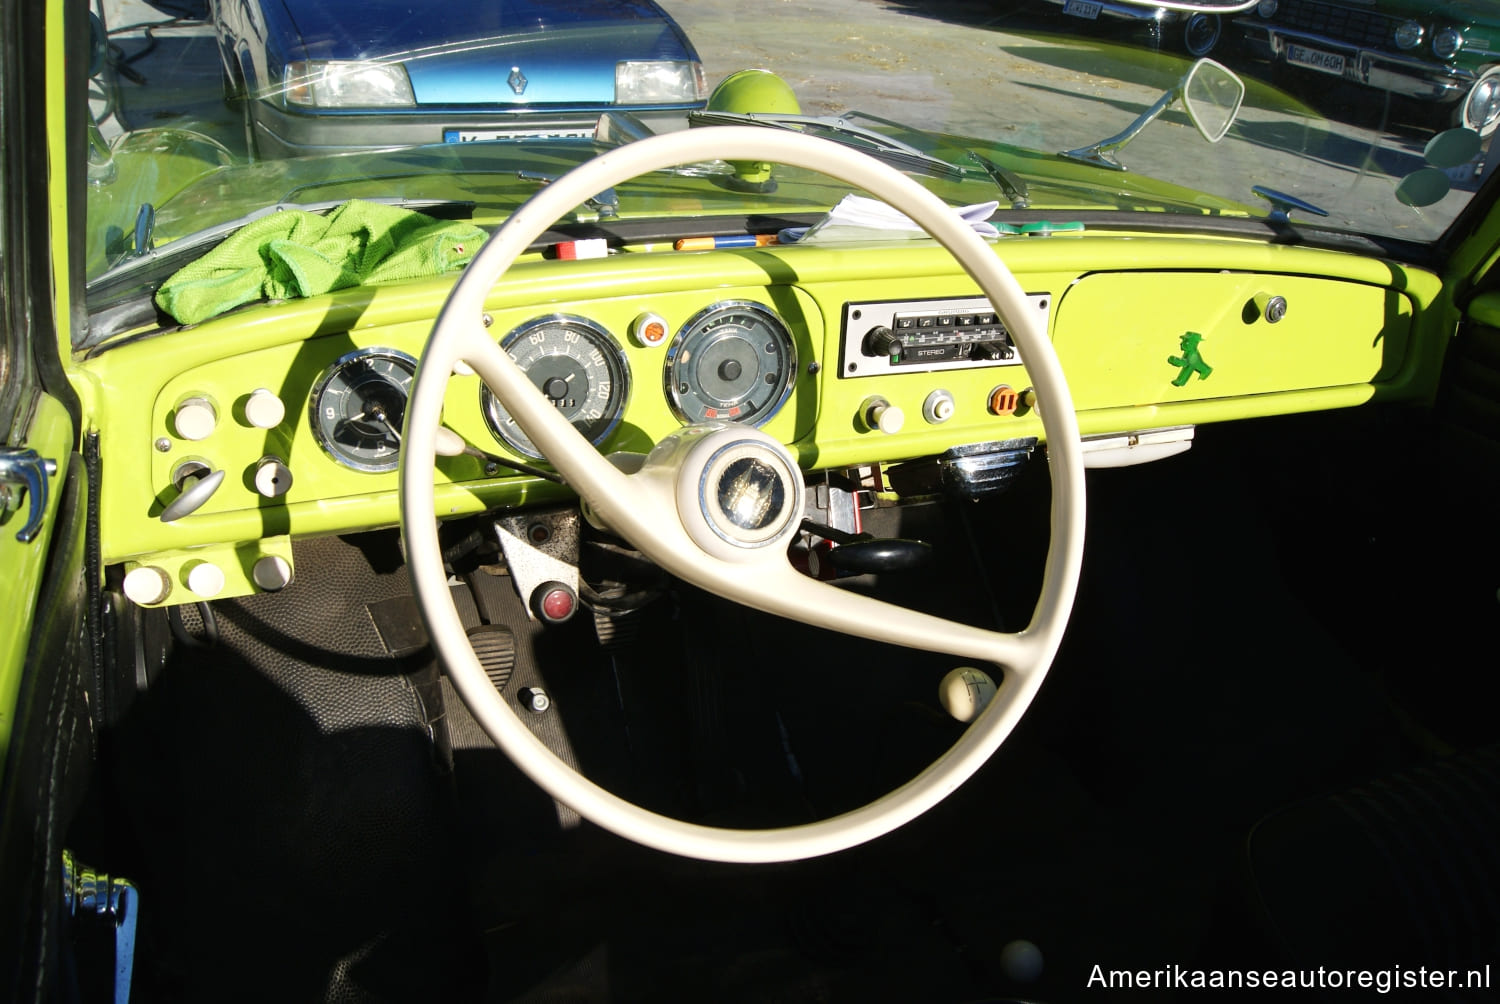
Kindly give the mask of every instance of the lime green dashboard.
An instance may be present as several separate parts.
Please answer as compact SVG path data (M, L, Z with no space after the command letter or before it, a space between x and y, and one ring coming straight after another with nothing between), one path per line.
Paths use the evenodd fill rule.
M954 446L1043 435L1022 359L1007 352L972 283L941 249L924 240L897 246L782 247L696 252L626 252L591 261L534 260L519 265L491 293L484 319L495 338L537 339L539 354L573 355L597 399L579 406L599 413L600 450L642 452L684 421L706 416L754 421L791 448L806 470L878 464L941 453ZM138 335L78 361L76 375L101 443L102 557L125 572L147 567L161 582L155 601L168 604L275 587L290 569L292 539L396 524L401 394L378 409L339 397L349 360L376 361L384 384L400 388L452 283L447 279L348 290L303 301L254 305L191 328ZM1102 234L1016 239L996 246L1044 318L1070 382L1084 436L1100 436L1363 403L1377 396L1422 396L1433 380L1443 344L1436 276L1373 259L1242 240ZM564 497L564 489L473 455L440 456L435 473L438 511L458 515ZM450 379L443 424L480 454L536 463L502 437L504 415L487 417L478 377L460 373ZM742 369L764 383L743 416L714 411L715 379L737 385ZM707 391L691 384L682 358L684 337L695 346L720 345ZM182 514L171 509L184 491L217 472L216 486ZM333 441L352 418L367 430L352 459ZM729 360L740 350L767 353L759 359ZM560 408L570 391L558 381ZM741 341L715 342L727 330Z

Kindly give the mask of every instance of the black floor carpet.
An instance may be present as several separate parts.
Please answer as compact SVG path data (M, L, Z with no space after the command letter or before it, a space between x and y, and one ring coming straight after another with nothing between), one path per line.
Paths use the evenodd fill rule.
M1067 640L1029 717L981 774L926 817L874 843L821 860L750 868L685 861L632 846L562 812L491 747L421 647L397 645L408 586L391 536L299 543L297 583L283 595L213 604L218 646L179 645L107 749L114 786L99 798L128 806L116 871L138 878L144 899L140 999L947 1001L1080 999L1099 970L1279 966L1293 960L1255 905L1244 842L1257 821L1274 810L1419 761L1453 736L1475 737L1474 715L1428 716L1411 677L1379 657L1419 645L1394 623L1373 646L1369 619L1384 616L1371 528L1385 526L1358 482L1277 453L1285 426L1202 431L1194 452L1147 468L1091 472L1085 574ZM785 825L844 811L907 779L960 733L938 707L935 686L952 661L785 624L679 587L646 609L627 642L601 649L587 620L538 632L514 610L519 674L553 695L559 741L591 777L660 810L727 826ZM930 573L849 584L981 623L1024 624L1046 538L1046 471L998 501L912 510L899 531L932 539L944 557ZM1443 683L1461 694L1471 674L1455 668ZM181 628L201 643L206 626L189 618Z

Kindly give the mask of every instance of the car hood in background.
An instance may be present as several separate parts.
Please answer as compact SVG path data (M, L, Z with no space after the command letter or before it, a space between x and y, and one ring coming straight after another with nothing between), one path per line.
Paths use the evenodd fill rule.
M123 167L119 177L149 179L150 185L107 184L90 189L90 219L101 223L89 229L88 274L92 280L120 255L140 205L154 206L157 248L202 230L283 204L328 204L348 199L399 200L431 206L450 201L472 207L472 219L484 226L496 226L538 190L537 176L559 176L607 149L584 140L453 144L234 165L217 145L185 130L148 130L115 157L150 159L153 168ZM1254 215L1250 207L1138 175L1115 172L1044 153L991 144L973 148L1028 181L1031 209L1060 214L1107 209L1239 217ZM775 192L752 194L734 190L723 177L657 172L616 187L621 219L638 219L761 215L768 219L826 211L849 191L849 187L812 172L778 166ZM959 182L924 179L934 192L954 206L1002 198L1002 193L980 173Z
M370 0L357 4L321 0L311 3L267 5L269 35L282 37L286 60L397 59L406 67L417 102L422 105L471 106L612 103L615 95L615 66L622 59L695 60L695 53L654 4L631 0L587 0L566 4L537 3L528 0L458 0L445 4L439 19L428 6L406 0ZM350 22L361 26L357 37L348 30ZM464 27L455 39L454 24Z

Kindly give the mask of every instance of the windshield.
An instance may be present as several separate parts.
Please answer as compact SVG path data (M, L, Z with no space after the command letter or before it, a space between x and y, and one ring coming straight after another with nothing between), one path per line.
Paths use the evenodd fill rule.
M1066 223L1118 212L1160 226L1285 219L1278 240L1341 232L1426 244L1439 238L1482 181L1500 95L1500 12L1436 0L1266 0L1243 13L1193 13L1089 0L1010 6L960 0L599 0L566 8L514 0L424 7L387 3L104 0L99 6L91 107L88 274L92 302L109 293L109 279L172 246L197 255L272 206L327 210L351 198L389 202L487 226L498 222L541 185L611 145L654 132L734 121L805 130L865 148L918 177L956 206L996 202L993 221ZM811 223L846 193L803 172L718 161L639 181L578 208L579 221L762 215L785 224ZM1190 73L1206 57L1212 72Z

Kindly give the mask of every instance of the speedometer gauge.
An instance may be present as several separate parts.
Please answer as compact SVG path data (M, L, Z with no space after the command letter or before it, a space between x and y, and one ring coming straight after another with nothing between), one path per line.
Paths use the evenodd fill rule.
M665 378L667 394L678 417L689 424L709 420L727 420L758 426L769 420L785 403L793 384L796 366L795 349L789 332L776 314L762 304L746 301L720 301L696 315L681 330L668 350Z
M562 314L531 320L506 336L501 345L547 399L595 446L603 442L621 420L628 395L629 372L623 352L604 328L584 318ZM482 410L492 432L517 452L539 460L543 456L487 387L481 389Z
M309 415L315 439L337 462L356 470L368 472L389 472L398 467L402 424L416 364L414 357L390 348L363 348L349 353L336 360L317 381L309 400Z

